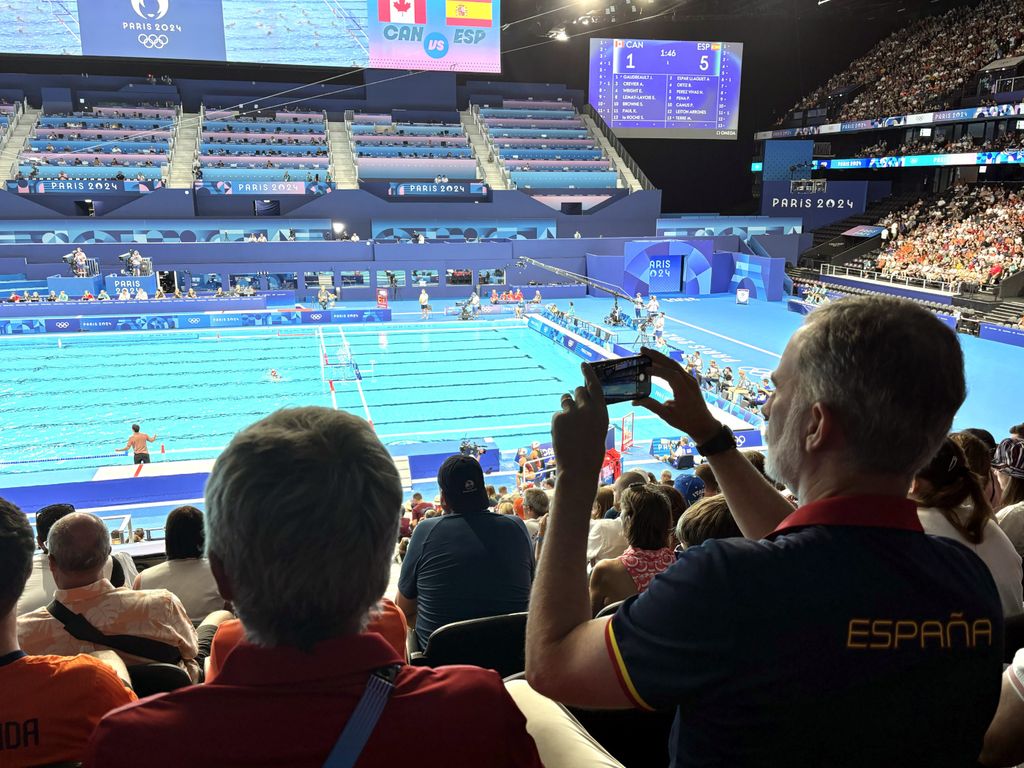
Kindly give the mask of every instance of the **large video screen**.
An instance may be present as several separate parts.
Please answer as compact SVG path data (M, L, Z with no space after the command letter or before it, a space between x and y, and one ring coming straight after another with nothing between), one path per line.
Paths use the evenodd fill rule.
M500 73L500 0L76 0L9 0L0 4L0 53L129 57L336 67L363 67Z
M590 39L589 102L619 138L736 139L738 131L742 54L742 44L728 42L619 39Z

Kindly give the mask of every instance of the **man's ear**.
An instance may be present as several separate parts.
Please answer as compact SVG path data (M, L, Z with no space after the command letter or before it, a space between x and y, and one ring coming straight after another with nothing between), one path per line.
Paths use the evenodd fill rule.
M830 409L820 402L816 402L810 408L808 414L808 422L805 427L804 444L805 452L810 453L819 452L827 448L835 436L836 423L835 418Z
M213 576L217 585L219 593L224 600L231 603L234 599L233 587L226 573L223 562L216 554L208 553L208 558Z

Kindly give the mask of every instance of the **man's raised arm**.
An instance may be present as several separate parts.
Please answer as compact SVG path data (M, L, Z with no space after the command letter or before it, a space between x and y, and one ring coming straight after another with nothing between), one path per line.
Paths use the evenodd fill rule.
M575 395L562 395L562 409L552 419L552 438L558 474L543 547L531 598L526 641L526 672L529 683L535 690L563 703L594 707L625 708L632 706L620 685L606 648L605 631L609 619L592 620L586 572L587 541L590 513L604 456L604 441L608 426L608 414L599 383L589 366L583 364L586 386L577 388Z

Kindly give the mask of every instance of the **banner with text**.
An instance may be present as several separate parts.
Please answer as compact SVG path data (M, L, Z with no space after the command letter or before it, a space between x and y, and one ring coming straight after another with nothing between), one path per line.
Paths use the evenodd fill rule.
M294 181L196 181L193 186L197 195L310 195L317 196L332 192L334 188L333 183Z
M141 181L93 180L51 180L45 181L37 180L21 179L6 182L6 191L19 194L80 194L125 193L136 194L147 193L163 187L163 182L156 180Z

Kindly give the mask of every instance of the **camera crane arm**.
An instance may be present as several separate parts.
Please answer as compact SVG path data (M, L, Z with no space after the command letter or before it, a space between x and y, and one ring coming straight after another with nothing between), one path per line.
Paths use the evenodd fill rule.
M519 257L514 265L521 268L528 265L539 268L561 277L565 277L584 285L607 293L618 299L620 298L628 302L633 299L624 292L623 287L597 280L567 270L552 266L528 257Z

